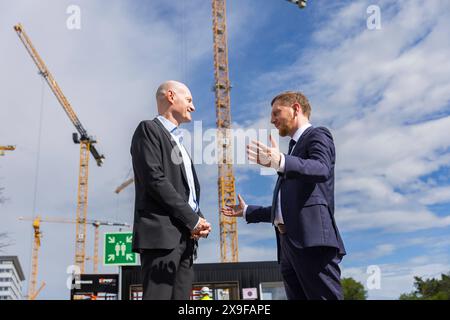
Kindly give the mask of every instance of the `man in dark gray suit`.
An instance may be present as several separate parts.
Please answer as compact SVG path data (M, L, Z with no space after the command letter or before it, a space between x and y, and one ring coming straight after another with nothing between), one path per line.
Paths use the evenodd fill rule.
M143 299L149 300L164 299L188 300L190 296L193 277L192 263L196 254L197 240L208 235L212 227L204 218L199 208L200 188L195 169L188 153L183 145L182 136L178 126L182 123L191 121L191 113L195 111L190 91L185 84L175 81L167 81L159 86L156 97L159 116L152 120L141 121L132 138L131 151L135 183L135 210L133 230L133 251L140 253L143 287Z
M271 148L257 141L253 141L247 148L249 160L277 170L278 178L273 195L272 206L266 207L247 205L242 197L238 194L239 204L232 208L222 208L222 213L228 216L244 216L248 223L269 222L275 226L278 250L278 257L288 299L344 299L340 281L340 269L338 265L346 252L334 218L334 181L335 149L332 136L328 129L321 127L313 128L309 122L311 108L307 99L302 93L289 91L277 95L272 101L271 123L278 129L280 137L290 136L289 151L285 154L281 154L275 141L271 138Z

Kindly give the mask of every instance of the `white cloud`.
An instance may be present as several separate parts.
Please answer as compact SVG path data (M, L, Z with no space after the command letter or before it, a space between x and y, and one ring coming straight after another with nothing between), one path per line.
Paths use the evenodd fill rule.
M396 250L397 248L395 245L386 243L387 244L381 244L376 246L376 247L369 251L357 254L353 254L351 258L359 258L366 259L369 257L372 259L378 259L378 258L393 254Z
M450 201L450 189L449 185L444 187L436 187L431 190L428 190L423 196L420 201L421 203L425 205L429 205L441 203L446 203Z
M318 23L312 37L312 45L299 55L295 63L264 74L253 83L255 88L267 88L271 91L283 91L287 82L290 87L302 88L312 103L313 111L312 124L330 126L335 137L337 157L336 168L336 214L339 226L347 231L352 231L379 228L391 232L407 232L415 230L448 226L450 222L447 211L438 215L428 209L425 205L445 202L448 185L440 185L433 180L424 182L420 179L450 165L450 142L448 138L450 125L450 64L446 58L450 53L450 42L445 30L450 29L449 2L437 0L424 5L419 1L395 2L381 1L382 29L377 31L367 30L365 21L367 17L366 10L371 1L361 1L339 6ZM261 123L269 115L262 115Z

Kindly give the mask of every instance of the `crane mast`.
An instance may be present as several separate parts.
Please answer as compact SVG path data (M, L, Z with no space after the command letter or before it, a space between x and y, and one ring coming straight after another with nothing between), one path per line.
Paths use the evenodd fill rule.
M226 0L212 0L213 22L214 64L215 84L214 88L215 94L217 137L218 177L218 190L219 208L226 206L231 206L235 205L235 180L232 163L232 147L230 97L230 91L231 87L229 78L227 36L226 19ZM221 262L238 262L238 249L237 226L236 218L224 216L219 213L221 257Z
M124 189L128 186L134 182L134 178L130 178L125 181L119 186L115 189L115 193L118 194Z
M57 99L78 132L73 134L73 141L80 144L80 158L76 217L76 235L75 258L75 264L80 268L80 272L84 273L85 258L86 236L87 203L88 195L88 181L89 159L90 152L96 161L98 166L102 166L104 156L99 154L94 145L97 141L93 137L88 135L88 133L82 125L76 114L54 78L46 66L44 62L33 45L30 39L24 30L22 24L16 24L14 29L38 68L40 73L48 84Z
M41 245L41 241L42 233L40 229L40 218L38 215L33 221L34 238L32 252L32 262L30 282L28 289L28 298L31 299L31 297L36 297L38 293L36 289L37 284L38 264L38 260L39 250Z

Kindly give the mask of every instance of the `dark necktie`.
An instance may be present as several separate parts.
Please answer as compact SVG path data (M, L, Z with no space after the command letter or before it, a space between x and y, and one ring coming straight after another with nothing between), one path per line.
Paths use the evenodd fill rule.
M273 195L271 211L271 220L272 224L273 224L275 217L275 209L277 205L277 201L278 195L281 185L283 179L281 176L281 174L280 173L276 183ZM296 143L297 142L293 139L291 139L289 143L288 155L290 154L292 150Z
M289 143L288 155L292 153L291 152L296 143L297 142L293 139L291 139Z

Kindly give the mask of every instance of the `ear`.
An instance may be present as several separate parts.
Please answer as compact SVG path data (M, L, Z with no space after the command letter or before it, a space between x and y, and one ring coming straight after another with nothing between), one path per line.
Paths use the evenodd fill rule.
M296 113L297 115L302 114L303 114L303 112L301 106L298 102L297 102L293 104L292 107Z
M172 104L173 104L174 100L174 98L175 94L173 90L169 89L168 91L167 89L166 97L168 101Z

